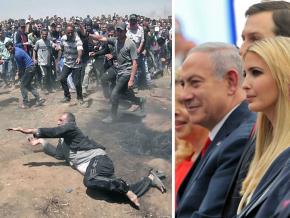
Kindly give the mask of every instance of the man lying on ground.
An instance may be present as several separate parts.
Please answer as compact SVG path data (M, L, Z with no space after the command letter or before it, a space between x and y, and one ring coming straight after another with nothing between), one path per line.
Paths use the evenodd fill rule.
M57 159L64 159L74 168L84 175L84 184L87 188L111 191L117 193L125 194L135 206L139 207L140 205L138 198L146 192L153 186L159 188L163 194L166 190L160 179L165 178L165 175L161 172L151 169L148 176L143 178L135 184L130 185L121 178L114 177L114 166L112 161L108 156L103 146L84 135L82 131L77 126L75 116L69 112L64 112L59 118L57 127L48 128L26 129L19 127L6 129L9 131L17 131L26 134L33 134L33 137L28 139L31 145L41 144L45 153L54 157ZM57 147L55 147L43 139L46 138L60 138Z

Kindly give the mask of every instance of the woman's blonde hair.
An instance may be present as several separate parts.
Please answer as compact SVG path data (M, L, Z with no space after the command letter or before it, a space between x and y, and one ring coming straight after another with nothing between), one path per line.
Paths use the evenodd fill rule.
M248 48L247 52L253 52L261 57L268 66L278 90L278 97L275 109L275 130L270 121L263 112L259 112L256 126L257 134L255 154L248 173L242 185L241 195L243 195L239 208L245 206L249 197L252 195L262 178L273 162L290 144L290 102L289 98L290 76L290 38L284 37L274 37L255 42L253 45Z

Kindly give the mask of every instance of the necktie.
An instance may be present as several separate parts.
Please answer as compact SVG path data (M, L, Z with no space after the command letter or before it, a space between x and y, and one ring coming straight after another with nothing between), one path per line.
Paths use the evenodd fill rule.
M205 145L202 150L201 153L201 157L204 157L206 152L209 145L210 143L211 145L211 141L212 142L210 138L208 137L207 141L206 141Z

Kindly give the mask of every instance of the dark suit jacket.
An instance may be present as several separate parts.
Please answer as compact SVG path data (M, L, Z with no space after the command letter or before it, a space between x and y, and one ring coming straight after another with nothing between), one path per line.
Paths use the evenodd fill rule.
M269 218L273 216L278 206L289 190L290 186L290 153L290 147L282 153L277 157L261 180L254 193L249 203L237 217L240 218L248 218L252 217L259 218Z
M279 204L274 214L273 218L289 218L290 216L290 184L290 180L288 177L288 179L285 183L287 184L286 189L286 195L282 194L281 196L285 196ZM286 167L287 169L288 167L288 172L290 172L289 166L290 167L289 163L288 163ZM289 162L289 159L288 161Z
M181 186L177 198L177 202L176 217L185 218L191 217L193 218L197 218L221 217L221 210L224 204L228 186L244 149L244 147L249 139L250 134L256 119L256 115L250 112L246 103L242 102L231 114L225 122L215 137L213 141L209 146L205 156L195 164Z
M59 126L50 128L38 128L37 132L34 136L37 138L62 138L64 139L64 143L72 150L76 151L81 150L87 150L99 148L105 150L105 147L98 143L93 140L90 139L82 133L82 132L73 121L64 125Z
M233 177L228 189L224 206L222 210L222 218L231 218L236 216L237 214L237 210L241 199L240 190L241 192L242 183L244 180L247 174L249 167L254 155L255 150L255 146L256 138L254 134L252 137L245 146L245 149L233 175Z

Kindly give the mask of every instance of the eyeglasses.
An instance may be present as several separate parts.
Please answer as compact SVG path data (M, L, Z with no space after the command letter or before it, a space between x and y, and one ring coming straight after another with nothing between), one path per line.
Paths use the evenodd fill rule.
M123 30L118 28L115 30L118 32L123 32Z

